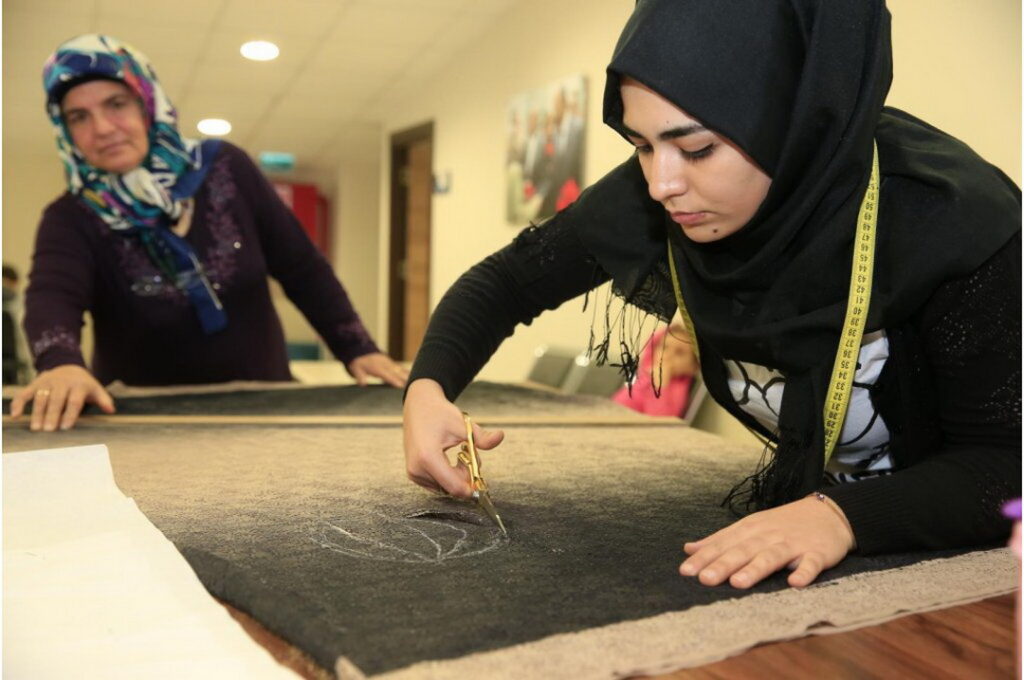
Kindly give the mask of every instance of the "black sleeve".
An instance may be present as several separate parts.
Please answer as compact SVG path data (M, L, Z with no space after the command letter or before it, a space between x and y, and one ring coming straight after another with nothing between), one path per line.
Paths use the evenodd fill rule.
M409 383L421 378L433 379L442 385L447 399L454 400L490 358L504 339L512 335L517 324L528 324L543 311L553 309L608 280L609 276L597 264L580 240L573 225L572 206L544 224L526 229L509 245L486 258L461 276L441 299L431 318L422 344L412 368Z
M916 397L934 400L938 416L938 446L915 463L888 476L822 489L843 509L852 525L860 552L871 553L981 545L1007 538L1011 524L999 513L1003 502L1021 496L1021 245L1019 234L971 275L942 285L925 307L917 323L921 347L934 387L933 393Z
M92 248L81 220L85 217L71 196L66 195L45 209L36 237L28 286L25 296L25 314L23 323L36 371L41 372L63 365L70 364L86 367L80 346L84 312L93 308L96 265Z

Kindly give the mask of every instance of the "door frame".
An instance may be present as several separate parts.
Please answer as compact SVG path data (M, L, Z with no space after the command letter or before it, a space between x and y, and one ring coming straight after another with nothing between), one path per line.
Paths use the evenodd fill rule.
M433 149L434 123L430 121L392 134L390 138L390 231L388 263L388 346L390 355L397 360L410 360L414 357L404 357L405 332L404 321L405 297L405 286L400 265L406 257L407 233L406 211L408 199L406 186L401 175L408 156L408 148L411 144L429 139ZM427 288L429 298L429 257ZM428 234L427 250L429 254L430 246Z

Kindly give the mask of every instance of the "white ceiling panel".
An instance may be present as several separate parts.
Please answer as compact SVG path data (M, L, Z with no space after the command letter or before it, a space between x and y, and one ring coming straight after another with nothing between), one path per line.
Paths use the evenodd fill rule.
M33 11L8 10L5 5L3 12L3 42L4 72L7 73L7 63L9 58L25 65L31 64L37 74L41 74L42 65L61 43L77 35L92 31L93 19L91 14L73 12L51 17L44 17Z
M261 101L267 101L276 97L291 79L291 72L268 64L259 64L254 62L249 64L238 64L226 67L204 66L196 69L190 84L190 92L218 93L235 98L246 97Z
M217 91L192 91L180 102L176 102L182 119L187 115L197 119L206 118L219 118L256 121L260 119L267 112L270 103L267 99L244 96L239 96Z
M77 14L93 14L96 10L97 0L3 0L3 10L6 23L6 14L10 11L29 11L42 16Z
M352 0L352 4L392 8L401 10L414 9L436 11L449 13L462 12L485 0Z
M495 18L491 14L477 13L465 13L455 18L443 33L436 34L430 45L431 50L439 54L443 53L450 58L478 39L481 34L495 22Z
M272 125L287 125L290 121L302 124L308 123L315 124L321 123L334 124L352 117L357 111L359 103L350 99L335 98L328 101L317 97L286 96L276 103L269 116Z
M253 134L256 124L254 120L250 119L240 119L236 117L232 122L232 131L223 138L228 140L238 145L242 145ZM199 139L205 136L196 129L199 118L195 116L184 116L179 122L179 130L182 136L195 139Z
M96 19L93 30L98 33L105 34L127 43L143 53L151 62L159 74L164 61L194 61L201 55L203 48L201 41L183 39L183 36L193 36L202 34L209 30L208 25L191 23L180 20L167 20L155 25L148 21L133 17L113 14L102 14Z
M452 62L460 52L473 42L484 29L493 23L493 19L487 15L471 14L458 17L444 36L440 36L418 54L416 59L403 69L397 82L402 86L408 86L414 91L418 91L430 76L440 72Z
M484 14L496 15L505 12L515 4L518 0L478 0L466 8L469 11Z
M369 81L352 78L339 78L334 74L327 74L322 77L314 78L309 81L309 90L299 87L293 87L280 101L295 99L303 101L316 100L322 102L327 109L349 108L358 108L361 104L378 91L380 85L378 80ZM296 83L307 83L306 79Z
M482 14L495 14L501 12L510 7L514 0L353 0L353 4L363 4L392 7L402 9L427 9L437 11Z
M341 16L335 30L326 38L333 43L342 44L358 41L368 36L382 46L405 45L412 47L418 47L432 40L436 33L446 28L458 14L422 6L399 7L373 3L363 3L350 5Z
M314 37L323 35L334 23L338 15L345 7L347 3L341 0L227 0L220 22L220 27L256 33L281 33Z
M195 65L191 62L164 60L159 62L159 66L154 65L157 76L168 97L176 104L180 101L185 91L185 86L191 77Z
M320 71L337 70L344 72L358 71L374 76L386 75L403 66L413 59L424 43L396 45L381 43L369 35L352 35L345 37L332 37L324 42L323 46L310 61L309 68Z
M332 173L339 160L356 153L377 154L380 114L396 107L446 65L516 0L170 0L3 0L3 34L4 142L27 153L52 153L52 135L42 107L41 65L59 43L81 33L104 32L134 45L149 57L171 99L179 109L181 130L185 136L198 137L195 124L202 117L223 117L235 128L228 139L250 150L272 149L294 152L303 171ZM282 50L280 58L267 64L245 61L237 51L249 39L272 39Z
M218 29L209 36L208 43L203 53L202 65L225 67L239 65L276 70L295 71L302 67L313 52L319 48L321 42L314 38L280 30L264 32L255 31ZM268 40L275 43L280 49L280 57L268 62L255 62L242 57L240 53L241 44L251 40Z
M208 25L215 20L226 0L174 0L167 2L161 2L154 0L96 0L97 8L101 17L119 17L144 21L158 27L165 22L178 23L192 23L198 26ZM188 42L187 38L182 42Z
M292 82L289 91L289 95L305 99L320 97L327 99L351 101L364 99L373 95L387 85L387 79L365 72L338 70L310 70L305 71Z
M366 103L366 113L377 118L383 118L387 117L396 110L400 110L404 102L408 101L409 90L407 85L397 83Z

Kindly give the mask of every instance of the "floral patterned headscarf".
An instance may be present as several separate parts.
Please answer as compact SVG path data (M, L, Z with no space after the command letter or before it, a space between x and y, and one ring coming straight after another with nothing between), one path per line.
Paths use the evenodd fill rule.
M217 140L199 141L182 137L177 128L177 112L166 95L148 59L141 52L112 37L87 33L63 43L45 62L43 76L47 112L54 127L58 152L64 166L69 191L77 196L114 231L140 238L154 264L186 293L195 307L205 332L212 333L224 327L226 319L217 296L207 282L198 258L186 241L173 233L169 227L183 215L186 200L196 193L204 179L219 145ZM105 171L90 165L74 143L62 115L61 102L66 92L77 84L96 79L107 79L123 83L139 98L148 119L149 150L141 165L122 174Z

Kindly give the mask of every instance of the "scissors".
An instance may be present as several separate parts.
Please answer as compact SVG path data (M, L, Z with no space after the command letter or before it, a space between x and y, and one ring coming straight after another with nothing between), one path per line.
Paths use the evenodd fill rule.
M470 475L470 483L473 490L472 497L500 529L503 535L507 538L508 534L490 498L487 486L480 473L480 466L479 457L475 445L472 428L472 422L468 413L462 413L466 428L467 438L461 447L457 459L468 468Z

